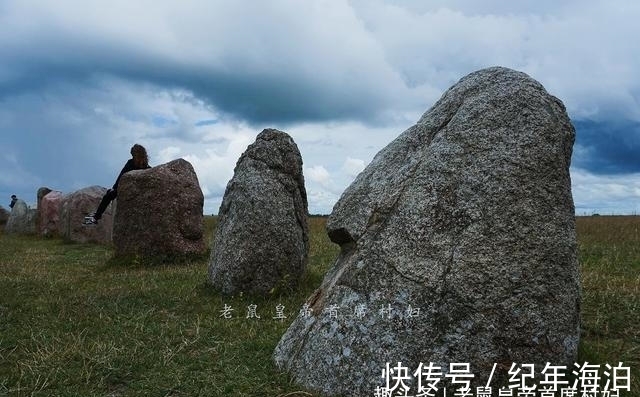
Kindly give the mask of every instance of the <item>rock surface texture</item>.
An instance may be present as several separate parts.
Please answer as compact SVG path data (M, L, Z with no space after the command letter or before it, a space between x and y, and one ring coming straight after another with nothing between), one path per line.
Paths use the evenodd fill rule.
M337 202L326 227L331 240L341 245L341 254L319 288L307 301L313 315L298 315L273 352L276 365L289 371L300 385L327 395L372 396L377 386L386 386L381 374L386 362L396 365L399 361L413 373L420 363L439 365L446 374L451 363L470 363L475 385L485 385L494 363L498 363L493 382L504 380L512 363L534 364L539 372L546 362L571 366L576 358L579 336L579 312L580 292L573 205L569 168L575 133L561 101L547 93L543 87L524 73L496 66L472 73L459 81L415 124L378 153ZM338 308L336 319L327 314L332 305ZM454 388L444 377L441 384L452 393ZM358 307L367 309L363 316L354 315Z
M118 187L118 201L113 230L113 239L116 257L127 256L138 256L145 260L154 261L168 261L188 255L199 255L206 251L203 226L203 211L204 197L195 172L191 164L183 159L179 159L148 169L130 171L121 177Z
M60 228L60 214L61 204L64 197L63 193L59 191L50 191L38 200L39 223L38 224L38 233L44 236L50 236L58 233Z
M40 187L37 191L37 208L39 209L42 198L45 196L49 193L53 191L53 190L47 187Z
M307 264L309 247L308 234L308 207L302 167L302 159L296 144L288 134L274 129L264 129L241 156L236 165L233 178L228 183L220 210L209 267L209 281L215 288L226 294L242 292L260 295L268 294L273 288L286 290L295 288Z
M37 191L37 205L38 215L36 221L36 230L38 234L41 234L42 229L41 225L42 219L41 208L42 210L41 202L44 196L52 191L53 190L47 187L40 187Z
M37 210L29 208L23 200L18 199L11 211L3 232L10 234L34 234L36 231L36 222L38 214Z
M107 208L102 218L97 225L83 225L84 217L95 211L102 198L107 191L107 188L99 186L90 186L65 195L60 199L59 216L59 232L62 237L70 241L83 243L90 242L102 244L107 244L112 241L113 211L111 206Z

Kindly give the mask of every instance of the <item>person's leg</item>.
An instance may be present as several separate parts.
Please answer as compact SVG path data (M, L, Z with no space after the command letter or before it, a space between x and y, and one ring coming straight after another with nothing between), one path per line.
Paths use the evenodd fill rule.
M99 220L104 212L111 201L117 197L117 191L115 190L109 189L105 195L103 197L95 213L93 216L96 220Z

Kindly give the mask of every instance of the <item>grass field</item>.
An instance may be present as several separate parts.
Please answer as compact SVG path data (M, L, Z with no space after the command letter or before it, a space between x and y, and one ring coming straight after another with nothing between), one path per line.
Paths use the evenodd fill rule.
M60 240L28 237L0 236L0 395L27 396L312 396L295 386L286 375L278 372L270 360L273 349L306 298L319 285L325 271L332 265L339 249L327 239L324 229L325 218L312 217L310 263L300 290L297 294L256 299L240 296L225 299L206 287L207 257L177 266L145 266L134 263L124 264L111 262L112 248L96 245L64 243ZM628 396L640 396L640 233L640 217L579 217L577 221L583 285L582 328L579 363L616 364L620 361L632 368L633 390ZM246 319L248 305L256 305L260 319ZM285 321L274 319L277 305L284 306ZM215 218L206 217L209 239L215 226ZM230 320L221 317L225 304L233 309Z

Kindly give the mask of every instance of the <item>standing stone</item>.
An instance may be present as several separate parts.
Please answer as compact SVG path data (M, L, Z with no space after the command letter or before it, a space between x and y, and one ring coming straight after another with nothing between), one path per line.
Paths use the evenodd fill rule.
M47 187L40 187L37 192L37 207L40 208L40 204L42 199L49 193L53 191L53 190Z
M51 191L39 199L38 210L39 214L38 233L44 236L51 236L58 233L60 226L60 210L62 201L64 197L63 193L59 191Z
M36 228L37 210L29 208L23 200L19 199L15 202L14 206L11 210L9 217L5 226L4 232L8 234L35 234Z
M203 254L206 250L204 241L203 218L204 197L199 184L197 176L191 164L182 158L148 169L130 171L122 176L118 188L118 204L114 222L113 239L116 257L138 256L151 262L171 260L181 256Z
M570 367L575 362L579 337L579 311L580 293L573 205L569 169L575 133L561 101L547 93L543 86L523 73L495 66L472 73L459 81L414 125L381 151L337 201L327 225L329 237L341 246L341 254L319 288L307 301L314 315L297 317L274 350L276 365L287 370L302 386L331 395L359 396L372 395L377 386L384 386L381 374L386 363L402 363L412 374L420 363L434 363L448 372L450 363L470 363L475 385L485 385L494 363L498 364L493 386L504 380L512 363L534 364L539 372L547 362ZM339 307L339 318L330 318L325 312L332 305ZM362 318L349 315L358 307L368 310Z
M84 217L95 211L102 198L107 191L107 188L99 186L90 186L71 193L59 198L59 219L58 226L60 235L67 240L82 243L93 242L91 243L107 244L111 242L112 238L113 216L113 209L108 207L100 221L97 225L83 225Z
M209 267L209 281L217 289L226 294L241 292L263 295L276 289L287 290L295 288L306 266L309 248L308 235L308 206L302 170L302 159L296 144L288 134L274 129L265 129L257 137L255 143L250 145L237 162L233 177L228 183L220 209Z
M41 201L43 197L47 194L52 191L52 190L47 187L40 187L37 191L37 204L38 216L36 220L36 232L40 234L42 229L41 224L42 218L41 211Z

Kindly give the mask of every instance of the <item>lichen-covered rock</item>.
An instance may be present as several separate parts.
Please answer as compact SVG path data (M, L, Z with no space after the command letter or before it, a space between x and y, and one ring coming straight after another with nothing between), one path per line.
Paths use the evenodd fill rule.
M539 372L546 362L571 366L576 358L579 335L579 272L577 263L574 212L569 169L575 133L561 101L547 93L540 84L523 73L495 66L472 73L459 81L415 124L382 150L348 188L336 204L327 225L329 237L342 247L340 256L318 290L307 300L312 316L299 315L278 344L274 356L277 366L287 370L300 385L329 395L368 396L385 383L381 376L385 363L400 363L415 372L419 364L432 362L448 372L450 363L470 363L475 385L485 385L494 363L498 364L493 382L503 381L512 363L535 364ZM443 378L442 385L452 392L454 387ZM358 308L367 310L361 317L353 314ZM332 307L337 318L329 315Z
M35 234L36 228L37 210L29 208L23 200L18 199L15 204L10 213L4 229L4 232L8 234Z
M203 211L204 197L195 172L191 164L182 158L148 169L131 171L122 175L118 187L118 200L113 229L113 239L116 257L138 256L142 260L152 262L168 261L186 256L203 254L206 250L203 226Z
M238 160L233 177L228 183L219 212L219 221L216 229L209 267L209 281L215 288L226 294L242 292L260 295L269 294L273 289L286 290L294 289L307 264L309 246L308 237L308 206L302 170L302 159L296 144L288 134L274 129L266 129L257 136L255 143L251 144Z
M60 228L60 214L61 204L64 197L63 193L59 191L50 191L38 200L38 206L39 219L38 226L38 233L44 236L51 236L58 233Z
M58 229L60 234L64 239L75 242L84 243L89 242L103 244L108 244L112 242L113 211L112 206L108 207L97 225L83 225L84 217L96 211L98 205L107 191L107 188L99 186L90 186L62 196L59 200L59 214Z

